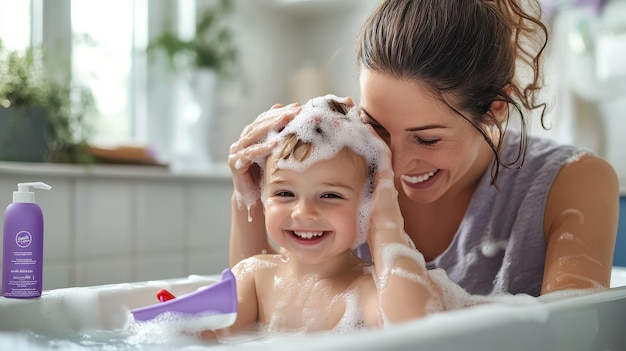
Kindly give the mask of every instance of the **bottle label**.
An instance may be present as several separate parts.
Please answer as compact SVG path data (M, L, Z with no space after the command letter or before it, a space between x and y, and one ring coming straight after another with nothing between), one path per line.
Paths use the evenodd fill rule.
M25 248L29 247L32 242L32 235L27 231L21 231L17 233L15 240L17 245L21 248Z
M38 259L32 250L33 246L33 235L28 231L22 230L16 233L14 239L16 245L11 249L7 247L4 252L7 256L5 262L10 266L5 268L3 278L3 296L8 297L23 298L36 297L41 295L40 274L37 270Z

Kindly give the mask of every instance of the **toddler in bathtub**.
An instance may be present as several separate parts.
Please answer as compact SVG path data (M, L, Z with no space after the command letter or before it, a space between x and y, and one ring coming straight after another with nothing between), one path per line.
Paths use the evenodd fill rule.
M255 162L260 167L260 193L253 191L247 194L236 194L238 206L249 206L261 197L265 215L265 227L272 241L282 248L280 254L260 254L241 261L232 270L237 279L238 313L236 322L229 329L202 332L202 336L209 338L250 328L273 332L309 332L328 331L341 332L362 328L376 328L420 317L444 308L440 291L427 272L424 260L404 231L394 183L389 149L383 141L370 135L374 131L360 120L351 102L332 95L311 99L283 130L271 133L266 141L275 146L271 155ZM369 265L354 254L352 250L367 241L370 246L375 264Z

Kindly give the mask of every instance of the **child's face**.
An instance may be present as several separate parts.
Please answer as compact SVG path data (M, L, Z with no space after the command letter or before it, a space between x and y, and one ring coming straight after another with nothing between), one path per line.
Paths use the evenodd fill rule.
M266 200L265 205L266 226L272 240L289 252L291 257L305 263L311 264L320 263L350 250L355 240L358 229L358 211L361 204L363 189L367 175L362 160L347 154L344 150L333 158L315 163L303 172L286 169L276 169L275 157L269 157L266 164L265 187Z

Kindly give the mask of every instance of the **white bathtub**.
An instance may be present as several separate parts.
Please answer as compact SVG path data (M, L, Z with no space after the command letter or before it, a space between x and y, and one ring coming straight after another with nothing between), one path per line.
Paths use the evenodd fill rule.
M186 344L185 349L236 350L270 349L275 350L411 350L534 350L584 350L613 351L626 350L626 268L614 268L610 289L585 295L542 299L541 303L529 305L506 303L493 303L439 314L383 330L356 332L338 335L321 334L285 336L233 344L210 344L199 342L195 345ZM33 342L33 335L43 335L50 339L63 339L64 335L81 335L96 330L100 331L119 330L125 326L130 309L153 303L157 289L165 288L177 295L187 293L215 281L216 276L192 276L181 279L77 288L58 289L44 292L41 298L24 300L0 298L0 350L47 350L50 345L42 346L41 341ZM126 346L119 349L162 350L174 349L171 344ZM111 349L100 344L89 347L82 344L74 350ZM67 345L57 342L53 345Z

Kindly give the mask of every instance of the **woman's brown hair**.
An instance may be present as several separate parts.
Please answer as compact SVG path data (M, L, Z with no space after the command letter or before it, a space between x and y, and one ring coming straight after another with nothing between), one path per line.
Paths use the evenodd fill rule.
M540 20L541 7L537 0L384 0L364 24L357 39L357 58L362 68L390 75L396 78L417 81L453 111L473 125L482 135L491 148L495 156L492 171L492 184L496 181L500 164L509 167L523 163L526 150L527 130L527 118L524 113L539 109L543 127L546 103L539 103L538 93L543 84L542 67L542 55L547 43L548 33L546 27ZM500 155L500 146L505 133L511 110L518 111L522 135L517 159L502 161ZM504 101L509 107L504 124L490 110L493 101ZM497 128L499 141L495 144L489 135L491 126Z

